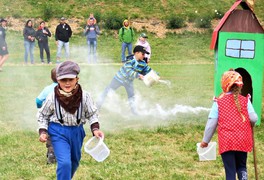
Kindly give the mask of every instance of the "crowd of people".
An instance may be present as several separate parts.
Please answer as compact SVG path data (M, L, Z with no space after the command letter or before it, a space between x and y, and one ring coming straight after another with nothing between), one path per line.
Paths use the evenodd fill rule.
M45 64L59 63L65 60L70 60L70 39L72 36L73 32L70 25L65 21L68 20L64 17L60 17L60 23L56 27L54 34L55 41L57 47L56 58L52 61L51 53L49 43L49 39L53 35L47 26L45 21L41 21L37 29L34 28L33 20L27 20L23 29L24 47L24 65L29 63L34 64L36 63L34 53L34 49L37 42L39 49L40 63ZM140 45L146 48L149 53L145 55L144 59L147 63L150 61L151 51L150 45L147 40L148 36L144 33L141 33L137 40L134 31L129 20L125 19L123 22L123 26L119 29L118 34L119 39L121 43L121 62L124 63L133 57L132 49L134 41L136 41L135 46ZM86 24L84 28L83 34L86 38L87 48L87 57L86 62L90 64L98 63L97 52L97 39L101 32L96 19L92 12L87 20ZM2 66L8 58L8 54L7 45L5 38L6 34L7 20L1 19L0 31L1 45L2 46L0 54L0 71L2 71ZM62 55L62 51L64 48L65 56ZM128 53L125 53L127 49Z

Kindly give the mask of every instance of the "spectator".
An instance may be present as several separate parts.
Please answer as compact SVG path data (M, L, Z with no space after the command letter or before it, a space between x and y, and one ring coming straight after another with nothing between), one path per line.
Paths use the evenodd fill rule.
M127 48L128 50L128 56L132 54L132 43L134 39L135 34L133 29L130 27L129 22L127 19L123 21L123 27L119 29L119 39L122 43L121 61L124 63L126 61L126 57L125 52Z
M70 26L65 22L66 20L63 16L60 20L60 24L56 27L55 33L55 37L57 48L57 62L58 64L61 57L61 51L63 46L65 48L65 52L66 60L69 60L70 55L69 44L69 39L70 39L72 35L72 31Z
M40 51L40 57L42 65L44 62L43 51L45 50L47 58L47 63L50 64L51 64L50 55L50 51L48 41L48 37L51 37L51 34L48 28L46 27L45 26L45 21L41 21L43 22L40 22L40 25L37 31L36 36L37 41L38 39L38 44Z
M145 54L145 55L144 59L146 63L149 63L151 54L151 48L149 42L147 40L148 36L144 33L141 33L138 40L137 39L136 45L140 45L146 48L146 51L150 52L148 53L150 54Z
M3 19L1 19L0 22L1 26L0 24L0 72L2 71L2 67L4 63L8 58L9 54L8 56L8 50L6 40L5 42L6 32L5 34L7 24L7 20Z
M34 54L35 40L36 32L33 27L33 22L30 20L29 19L26 23L25 27L23 31L24 41L25 52L24 57L25 64L27 64L28 60L28 53L30 56L31 64L34 64L34 56L33 52Z
M91 62L97 63L97 58L96 54L97 46L97 35L101 34L99 28L97 24L95 24L96 21L94 17L90 17L87 21L87 26L86 24L84 34L86 37L86 39L88 47L88 63L93 63Z

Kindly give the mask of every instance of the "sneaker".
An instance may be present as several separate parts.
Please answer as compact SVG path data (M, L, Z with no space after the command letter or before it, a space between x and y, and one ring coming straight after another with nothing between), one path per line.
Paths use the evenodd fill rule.
M56 159L54 154L52 153L48 153L47 156L47 164L55 164L56 163Z

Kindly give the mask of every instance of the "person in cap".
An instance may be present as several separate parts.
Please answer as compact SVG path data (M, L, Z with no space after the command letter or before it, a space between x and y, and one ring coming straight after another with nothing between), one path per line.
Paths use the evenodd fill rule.
M257 114L255 112L250 100L250 94L245 97L240 94L243 84L242 76L237 72L232 69L228 70L222 75L221 84L223 91L219 97L215 99L208 118L204 133L204 136L200 146L203 148L207 147L217 127L218 127L218 131L219 153L221 155L225 170L226 180L236 179L236 173L239 179L247 179L247 169L246 165L247 159L247 153L251 151L253 146L252 133L252 128L258 120Z
M134 40L135 34L133 29L129 24L129 22L126 18L123 22L123 27L120 28L118 33L119 39L122 43L121 56L121 61L124 63L126 60L126 54L125 56L126 48L128 51L128 56L131 55L132 55L132 43Z
M138 114L137 111L135 101L135 96L133 82L135 78L143 80L145 75L151 71L151 69L144 60L145 54L149 54L143 46L135 46L134 50L133 51L134 55L132 59L126 62L125 63L115 75L112 80L110 84L106 87L104 91L100 96L99 100L97 101L97 105L98 109L100 109L107 95L111 90L114 91L120 87L123 86L126 90L131 111L134 114Z
M56 56L57 62L58 64L61 58L61 51L64 46L65 52L66 61L67 60L69 60L70 56L70 52L69 41L72 35L72 31L70 25L66 23L66 19L67 18L63 17L60 19L60 23L61 24L57 25L55 32L55 39L57 47L57 52Z
M66 61L59 64L56 69L56 76L58 83L53 92L49 94L41 109L38 112L39 142L46 142L49 134L56 158L57 162L57 167L56 174L58 180L68 180L72 179L79 165L81 157L81 151L85 134L83 125L88 121L93 135L99 138L99 137L103 138L104 134L100 129L97 109L89 93L82 90L81 85L78 83L79 79L78 75L80 71L80 67L77 63L70 61Z
M96 53L97 49L97 37L100 33L100 31L98 25L96 24L96 20L93 16L93 14L92 13L92 17L90 13L90 16L88 20L87 19L87 24L84 29L84 36L86 36L86 40L88 47L88 63L97 63L97 57Z
M147 37L146 33L141 33L136 43L136 45L138 45L142 46L146 48L146 51L150 52L148 53L150 54L145 54L144 61L145 59L146 63L149 63L151 55L151 47L148 41L147 42L148 36Z
M6 41L5 39L6 37L6 32L7 20L3 19L1 19L0 22L0 72L2 71L2 67L5 62L8 58L9 55Z
M25 25L24 30L23 28L24 44L25 50L24 57L24 61L26 65L28 62L28 54L30 57L31 64L34 64L34 54L35 40L36 32L33 27L33 23L32 20L28 20Z
M54 89L58 84L56 77L56 68L53 68L51 71L51 78L53 82L49 85L45 87L37 97L36 100L36 105L38 109L40 109L45 101L47 97L50 93L54 91ZM53 147L51 143L50 136L47 137L46 145L47 151L46 155L47 159L47 164L52 164L56 163L56 158L54 152Z

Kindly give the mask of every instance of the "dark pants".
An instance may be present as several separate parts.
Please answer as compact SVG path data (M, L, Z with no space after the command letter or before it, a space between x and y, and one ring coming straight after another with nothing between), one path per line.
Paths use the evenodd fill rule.
M47 154L51 153L54 154L54 152L51 141L50 136L48 136L46 144L47 150Z
M46 42L40 41L42 42L39 41L38 43L40 51L40 56L41 62L44 62L43 51L45 50L47 57L48 64L50 61L50 52L48 44L48 42Z
M221 155L225 170L226 178L226 180L236 180L236 173L237 175L239 180L247 180L247 170L246 166L247 158L247 152L235 151L228 151L221 154Z

